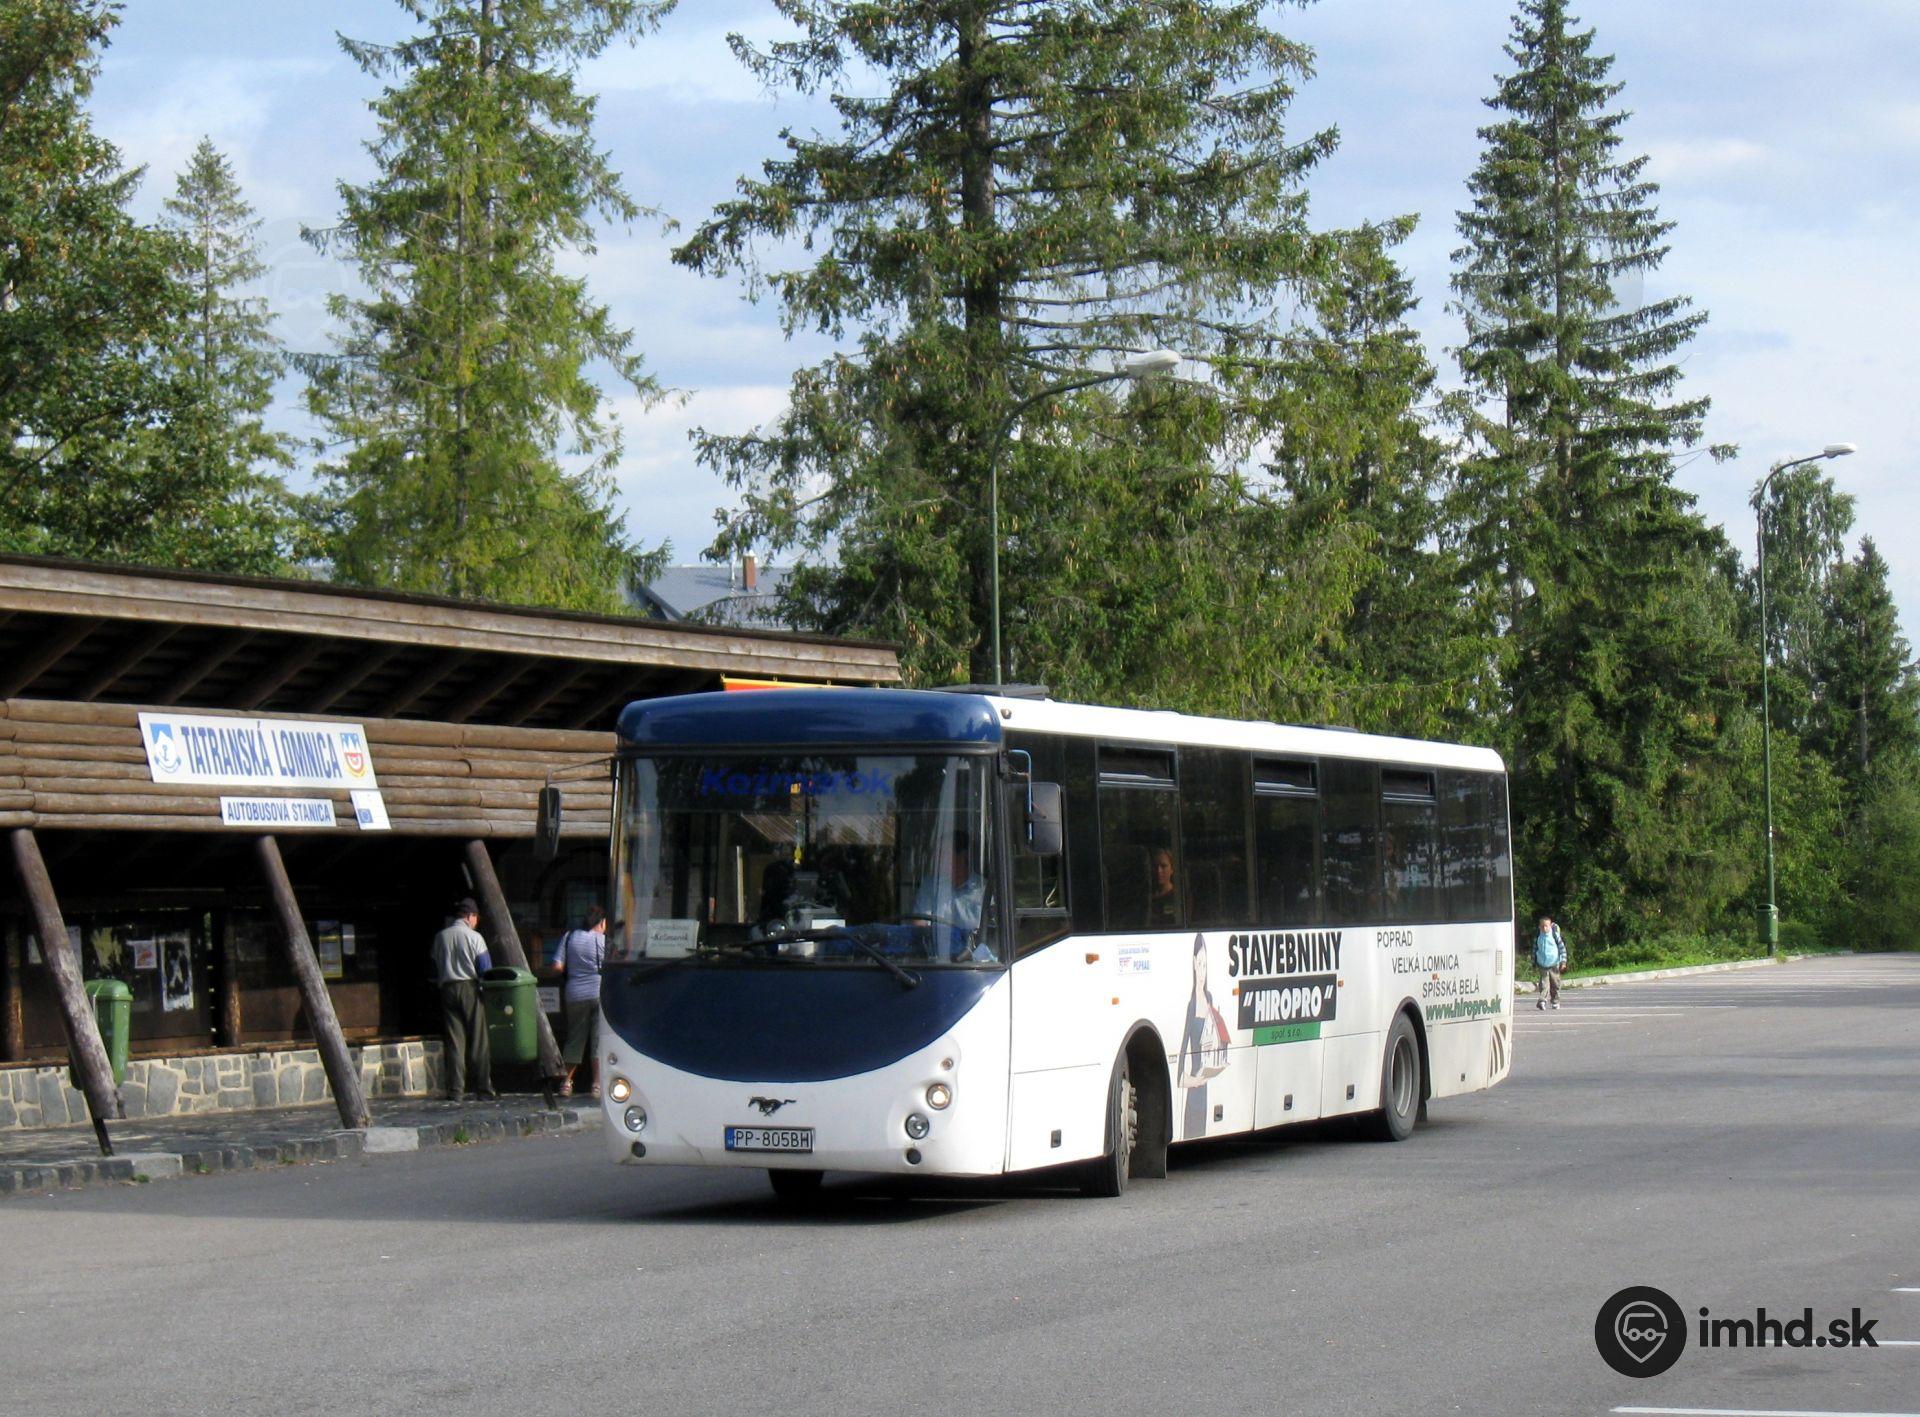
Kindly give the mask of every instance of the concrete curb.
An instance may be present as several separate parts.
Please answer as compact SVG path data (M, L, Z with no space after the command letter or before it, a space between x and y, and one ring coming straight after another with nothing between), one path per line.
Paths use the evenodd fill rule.
M320 1135L258 1146L231 1145L172 1152L139 1152L77 1161L0 1163L0 1196L72 1189L108 1182L128 1183L260 1169L271 1166L345 1160L541 1135L555 1135L599 1129L602 1119L598 1109L564 1107L556 1112L543 1109L507 1116L459 1118L417 1126L375 1126L362 1130L334 1130Z
M1692 966L1686 966L1562 980L1562 990L1601 986L1619 983L1631 983L1773 966L1799 961L1810 957L1801 955L1784 955L1774 959L1762 958ZM1539 992L1537 982L1531 990L1523 991L1519 986L1528 981L1516 980L1516 992Z

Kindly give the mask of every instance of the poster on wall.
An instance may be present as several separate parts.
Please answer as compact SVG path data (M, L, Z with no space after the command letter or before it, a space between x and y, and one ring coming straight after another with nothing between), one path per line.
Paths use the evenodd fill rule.
M127 948L131 954L132 968L136 971L152 972L159 968L157 941L150 940L131 940L127 942Z
M167 1012L191 1009L194 1005L191 947L191 937L184 931L159 938L162 1009Z
M317 921L314 926L313 943L323 978L332 981L341 980L344 975L344 962L342 924L337 921Z

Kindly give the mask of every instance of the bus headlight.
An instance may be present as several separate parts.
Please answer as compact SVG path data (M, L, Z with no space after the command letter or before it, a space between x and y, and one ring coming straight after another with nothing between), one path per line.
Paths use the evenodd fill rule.
M905 1130L910 1139L917 1141L924 1139L930 1131L930 1120L919 1112L909 1114L905 1121Z
M933 1110L944 1110L952 1103L952 1089L946 1083L935 1083L928 1087L925 1094L927 1103Z
M647 1123L647 1114L643 1108L638 1106L630 1106L625 1110L623 1119L626 1126L631 1132L638 1133L643 1130Z
M615 1075L612 1079L608 1088L608 1096L613 1103L618 1104L626 1102L632 1096L632 1086L627 1078Z

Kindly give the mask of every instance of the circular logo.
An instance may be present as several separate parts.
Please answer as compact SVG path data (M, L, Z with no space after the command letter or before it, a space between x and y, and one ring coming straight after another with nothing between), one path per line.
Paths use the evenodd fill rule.
M1594 1324L1595 1342L1601 1356L1612 1369L1630 1377L1649 1378L1665 1372L1677 1362L1686 1345L1685 1320L1677 1303L1664 1291L1648 1286L1634 1286L1619 1290L1601 1305Z

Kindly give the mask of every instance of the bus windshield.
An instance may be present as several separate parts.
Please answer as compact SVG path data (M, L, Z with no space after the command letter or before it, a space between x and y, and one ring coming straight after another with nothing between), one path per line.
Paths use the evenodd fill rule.
M877 968L913 964L987 965L1001 962L989 827L992 758L952 754L816 753L724 753L630 758L622 762L610 955L617 961L744 958Z

